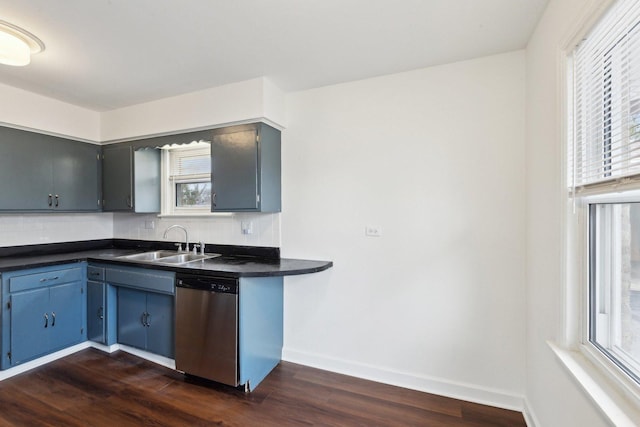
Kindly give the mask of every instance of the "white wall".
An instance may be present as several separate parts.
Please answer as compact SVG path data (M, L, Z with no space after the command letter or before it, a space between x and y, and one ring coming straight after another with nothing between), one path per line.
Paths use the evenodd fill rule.
M410 387L513 408L521 407L524 388L525 309L524 262L525 217L524 174L524 51L294 93L286 95L287 127L283 134L282 256L333 260L336 266L324 273L286 278L284 359ZM365 225L380 226L382 237L364 237Z
M6 125L19 128L38 131L54 135L68 136L75 139L93 142L99 141L99 126L100 114L96 112L6 85L0 83L0 125Z
M116 141L160 134L219 126L242 122L265 120L277 126L281 126L284 116L283 93L266 78L257 78L149 102L102 113L100 135L101 141Z
M563 328L562 311L564 272L563 242L566 193L563 189L562 154L565 147L562 130L563 115L560 103L563 96L561 61L565 60L560 50L591 5L604 2L598 0L587 2L580 0L551 0L527 48L527 124L526 164L527 176L526 190L527 198L527 388L526 392L530 416L537 426L599 426L608 425L553 355L545 341L562 341Z

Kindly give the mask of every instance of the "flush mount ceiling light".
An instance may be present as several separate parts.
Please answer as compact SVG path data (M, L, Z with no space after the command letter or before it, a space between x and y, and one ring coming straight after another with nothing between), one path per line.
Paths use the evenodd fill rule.
M19 66L29 65L31 54L36 54L44 50L45 47L43 42L31 33L23 29L0 19L0 63L8 65Z

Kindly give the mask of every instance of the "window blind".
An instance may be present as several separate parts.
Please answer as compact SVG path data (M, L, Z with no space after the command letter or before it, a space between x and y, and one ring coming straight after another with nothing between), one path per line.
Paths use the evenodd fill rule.
M176 175L186 175L205 174L210 173L211 165L211 158L206 154L204 155L196 155L182 156L178 157L177 162Z
M573 107L571 111L569 166L570 175L568 179L574 191L583 192L595 187L605 189L632 181L640 181L640 3L636 0L618 0L595 28L573 51Z
M209 148L195 149L172 150L171 155L171 178L201 177L210 175L211 169L211 160Z

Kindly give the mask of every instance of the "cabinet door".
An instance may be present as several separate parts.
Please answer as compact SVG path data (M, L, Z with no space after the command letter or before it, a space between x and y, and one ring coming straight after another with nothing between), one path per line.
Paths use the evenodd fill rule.
M102 171L103 179L102 183L103 187L103 209L106 211L129 211L133 210L132 190L133 180L132 174L133 162L132 150L130 146L119 147L107 147L103 149L103 156Z
M257 132L255 128L226 134L213 135L211 147L212 157L212 183L214 196L212 208L213 211L254 211L258 209L258 151Z
M174 349L175 345L174 338L174 300L173 296L153 293L147 293L148 332L147 339L147 350L153 353L159 354L170 358L174 358Z
M87 335L88 339L94 341L102 343L106 343L105 336L105 301L106 297L105 284L100 282L87 281Z
M51 319L49 311L49 288L42 288L11 295L11 366L15 365L48 352L49 348L49 334L51 326Z
M161 153L159 149L144 149L140 150L136 150L133 155L134 161L133 165L134 169L134 188L133 192L134 202L134 210L138 213L153 213L160 212L161 208Z
M0 210L50 210L48 195L53 192L52 187L52 164L50 154L50 146L45 135L0 126L0 195Z
M100 209L99 200L99 147L94 145L55 137L53 148L53 175L54 209L70 211L94 211Z
M75 344L84 340L85 338L83 322L83 286L81 282L78 281L50 287L50 318L51 322L50 327L50 350L57 350Z
M118 341L119 343L143 349L146 349L146 341L147 329L145 325L146 319L146 293L122 287L118 289Z

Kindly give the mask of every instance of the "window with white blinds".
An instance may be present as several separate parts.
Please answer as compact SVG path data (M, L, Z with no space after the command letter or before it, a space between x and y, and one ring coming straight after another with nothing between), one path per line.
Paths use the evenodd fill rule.
M202 212L211 212L211 165L210 144L201 142L175 147L167 148L168 160L168 168L167 181L164 192L165 207L163 214L174 214Z
M568 180L571 187L578 193L598 188L603 189L640 181L640 3L636 0L619 0L610 10L584 41L577 46L573 53L573 107L571 112L572 126L570 132Z

